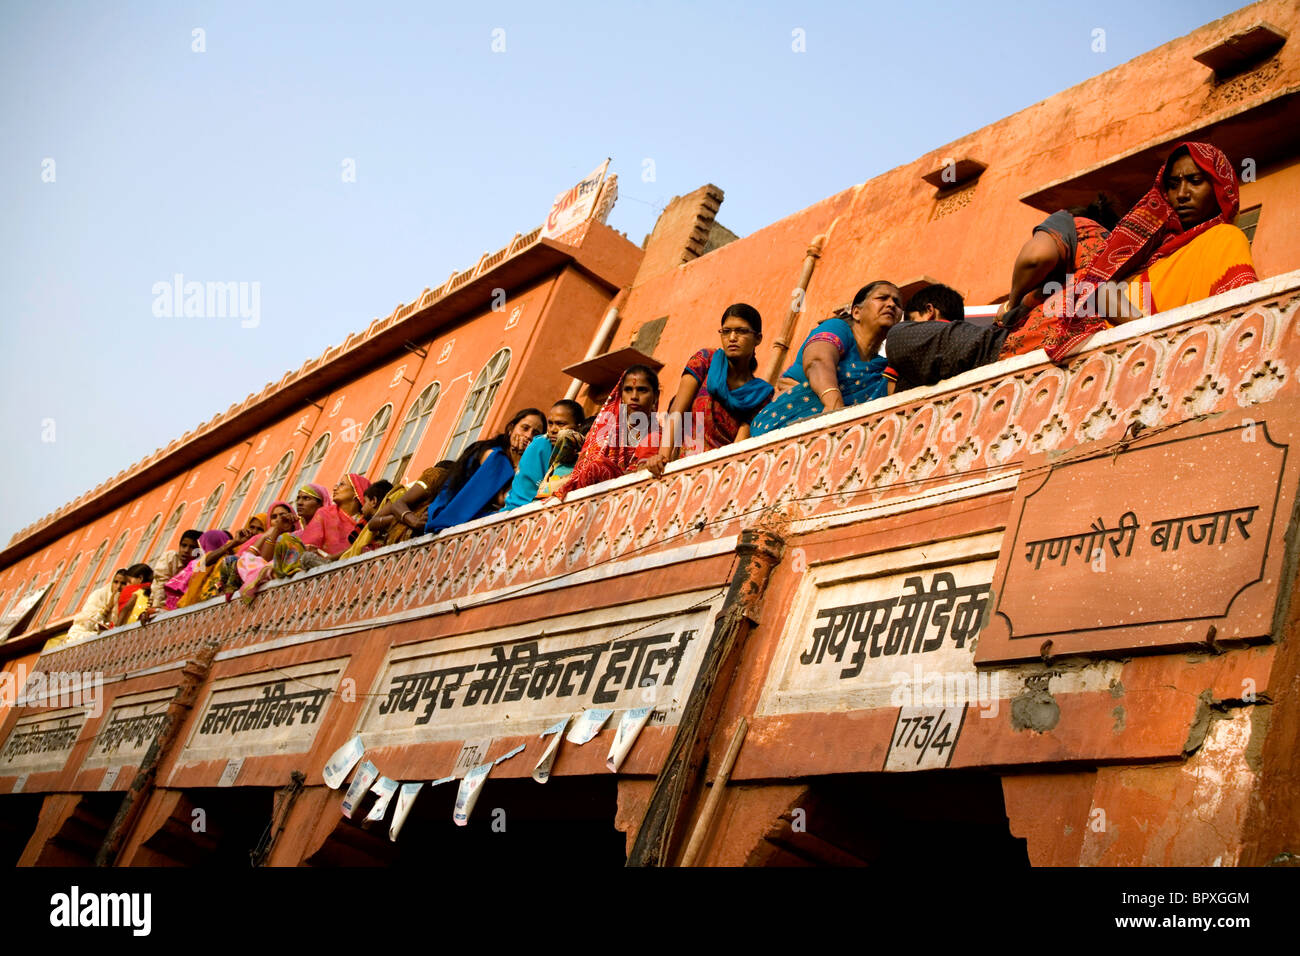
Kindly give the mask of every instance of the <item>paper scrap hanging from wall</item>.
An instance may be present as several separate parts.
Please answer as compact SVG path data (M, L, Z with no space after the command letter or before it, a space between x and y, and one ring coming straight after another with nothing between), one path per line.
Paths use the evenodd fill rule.
M531 776L536 782L544 784L548 781L551 774L551 769L558 751L559 744L570 718L566 716L538 736L542 738L551 737L533 770Z
M376 798L374 805L363 821L363 826L369 827L372 823L380 823L384 820L390 803L399 786L398 782L385 776L380 776L371 789L371 793L375 794Z
M414 800L425 784L421 783L406 783L402 784L395 803L393 818L389 830L389 837L391 842L395 842L413 805Z
M566 737L569 742L579 745L585 744L595 737L613 711L609 709L590 708L583 711Z
M491 761L492 765L495 766L512 758L522 752L525 748L525 744L521 744Z
M459 826L466 826L475 804L481 791L482 786L494 764L488 763L474 768L468 772L461 781L457 794L453 816L454 823Z
M652 707L628 709L621 717L607 759L607 769L614 772L618 771L653 711Z
M342 813L345 818L351 819L353 814L371 786L379 775L377 767L371 761L367 760L360 764L345 795L342 806Z
M335 752L327 763L323 771L324 782L332 789L338 789L365 752L361 736L357 734Z

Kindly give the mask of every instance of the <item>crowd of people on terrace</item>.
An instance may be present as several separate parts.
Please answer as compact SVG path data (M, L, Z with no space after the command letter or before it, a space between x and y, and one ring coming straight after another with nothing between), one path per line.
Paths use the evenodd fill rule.
M1013 264L1009 296L991 327L967 324L962 296L945 285L928 285L904 303L898 285L882 279L866 283L847 304L813 329L775 387L754 375L763 322L757 309L740 302L722 313L718 348L702 348L689 358L665 415L660 413L660 385L656 371L642 364L627 367L594 416L572 399L558 400L547 410L520 409L498 435L470 444L455 460L443 460L404 486L347 473L330 490L311 482L235 530L189 530L154 563L116 570L110 583L90 593L66 639L73 641L225 594L251 600L265 583L536 501L555 498L644 469L658 478L676 458L729 445L819 415L939 381L988 363L1043 348L1053 361L1062 361L1095 332L1257 281L1247 237L1233 222L1238 211L1237 182L1227 157L1211 145L1192 142L1178 146L1158 171L1152 188L1118 221L1103 198L1086 208L1056 211L1035 227Z

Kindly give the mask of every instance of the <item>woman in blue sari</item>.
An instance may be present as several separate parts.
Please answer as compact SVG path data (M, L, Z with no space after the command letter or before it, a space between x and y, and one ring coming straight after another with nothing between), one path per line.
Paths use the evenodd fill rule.
M866 402L887 395L887 382L882 375L887 363L878 353L888 331L903 315L901 291L892 283L879 279L862 288L854 298L848 318L833 317L819 324L803 343L793 365L783 374L796 385L776 398L753 418L752 434L760 435L819 414Z
M503 432L493 438L473 443L459 457L455 466L428 509L424 533L434 533L487 515L499 510L515 474L520 458L534 437L546 431L546 419L542 412L534 407L519 411L510 421Z

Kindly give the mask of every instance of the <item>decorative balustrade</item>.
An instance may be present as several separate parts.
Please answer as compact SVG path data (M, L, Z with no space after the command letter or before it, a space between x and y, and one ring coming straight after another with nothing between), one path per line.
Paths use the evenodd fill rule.
M1031 454L1123 439L1135 421L1150 429L1265 401L1296 387L1292 372L1300 359L1300 271L1100 334L1063 368L1044 363L1040 352L989 366L928 388L848 409L681 462L659 480L641 472L571 496L568 501L534 505L380 551L268 587L249 607L239 601L217 602L49 652L38 666L51 671L102 671L109 676L177 663L214 637L226 648L253 646L284 636L351 627L389 615L506 598L542 581L610 561L737 533L768 508L784 509L801 518L911 498L974 479L1005 480Z

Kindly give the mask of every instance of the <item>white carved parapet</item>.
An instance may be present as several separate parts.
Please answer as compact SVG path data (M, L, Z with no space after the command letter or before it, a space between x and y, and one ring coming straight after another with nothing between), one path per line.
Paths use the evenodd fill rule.
M1122 438L1136 422L1150 429L1266 401L1296 388L1293 371L1300 362L1300 271L1098 334L1064 367L1053 366L1040 351L988 366L939 384L848 409L674 464L661 480L642 472L575 494L567 501L533 505L337 564L270 586L249 606L220 600L49 652L39 662L45 670L98 671L113 675L177 665L213 636L227 648L266 644L289 635L332 632L518 596L601 564L734 535L768 509L784 509L800 519L852 507L866 517L893 502L951 494L954 487L1006 482L1026 455Z

